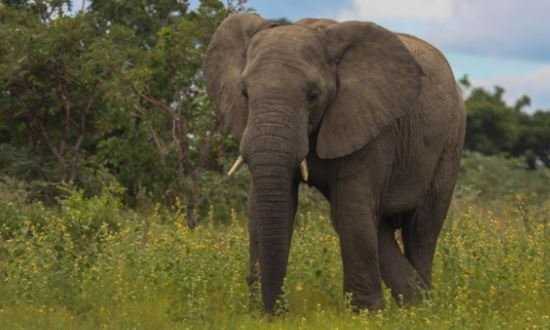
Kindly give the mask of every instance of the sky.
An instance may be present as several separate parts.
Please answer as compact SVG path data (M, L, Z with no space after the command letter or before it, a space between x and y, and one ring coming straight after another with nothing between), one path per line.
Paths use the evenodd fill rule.
M533 99L530 110L543 109L550 109L550 18L550 0L353 0L248 0L248 6L253 8L264 18L286 18L294 21L306 17L335 19L340 21L351 20L371 21L397 32L409 33L424 39L443 51L450 62L456 77L459 78L467 74L474 86L493 88L496 84L505 88L507 100L512 103L525 93ZM75 0L75 7L80 8L81 0ZM196 6L198 0L191 0L191 5Z

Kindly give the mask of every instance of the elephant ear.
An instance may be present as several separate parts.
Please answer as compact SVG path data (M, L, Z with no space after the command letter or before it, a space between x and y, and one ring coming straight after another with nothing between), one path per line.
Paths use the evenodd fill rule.
M213 102L218 114L222 116L225 129L230 131L236 138L240 139L246 126L248 112L246 100L241 91L241 73L246 63L246 52L248 43L255 33L269 26L269 22L257 15L251 14L234 14L225 19L216 30L208 47L205 60L205 72L207 84L207 92Z
M345 156L361 148L371 141L387 126L404 115L413 108L421 90L422 69L404 45L395 34L373 23L349 21L326 27L324 36L330 61L336 66L339 85L335 98L324 114L317 141L317 153L320 158L331 159Z

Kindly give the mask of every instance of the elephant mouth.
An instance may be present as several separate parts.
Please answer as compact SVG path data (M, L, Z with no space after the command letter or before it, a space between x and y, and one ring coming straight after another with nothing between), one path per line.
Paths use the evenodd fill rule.
M240 170L245 163L244 158L240 155L231 167L227 174L230 177ZM306 182L308 182L309 178L309 171L306 158L300 164L300 172L302 179Z

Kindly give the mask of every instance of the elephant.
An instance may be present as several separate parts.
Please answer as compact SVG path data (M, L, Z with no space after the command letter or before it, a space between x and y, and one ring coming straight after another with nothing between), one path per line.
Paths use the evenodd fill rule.
M343 288L355 310L377 310L384 307L382 281L388 286L399 304L419 303L431 287L432 264L437 241L449 208L459 168L465 133L465 114L463 98L450 66L442 53L432 45L414 36L393 32L371 22L353 21L339 22L327 19L304 19L293 23L281 24L251 13L235 13L224 19L212 36L204 61L206 91L227 131L240 141L239 148L240 156L230 172L234 173L244 163L251 174L248 205L249 252L250 256L248 283L260 288L263 307L266 313L276 313L277 301L282 297L297 206L299 184L307 184L317 189L330 203L331 221L339 239L343 268ZM401 230L402 248L396 239L396 230Z

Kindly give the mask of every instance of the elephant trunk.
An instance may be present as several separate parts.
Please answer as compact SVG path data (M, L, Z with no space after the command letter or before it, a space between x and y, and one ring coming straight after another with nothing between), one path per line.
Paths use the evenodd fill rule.
M292 177L287 169L274 166L265 167L257 166L252 171L253 182L255 191L255 220L259 225L259 255L262 298L266 311L270 313L275 312L277 299L281 297L283 284L286 273L290 244L291 203Z
M250 170L254 188L254 195L250 200L253 204L254 213L252 221L258 225L259 258L262 298L265 310L270 313L275 312L276 303L282 294L282 288L286 272L290 245L291 223L294 215L296 199L295 188L298 183L297 177L300 164L305 157L308 149L307 130L299 126L300 121L294 118L299 112L284 104L284 100L261 95L257 100L251 100L251 109L246 130L241 141L241 152Z
M250 198L255 212L251 216L255 217L252 221L258 225L260 275L262 298L265 310L269 313L276 313L276 303L282 294L282 287L286 273L290 244L291 222L294 206L293 187L297 184L295 180L298 164L295 159L295 154L291 152L282 150L274 146L280 143L280 138L271 134L253 139L262 146L247 154L247 162L251 173L255 195Z

